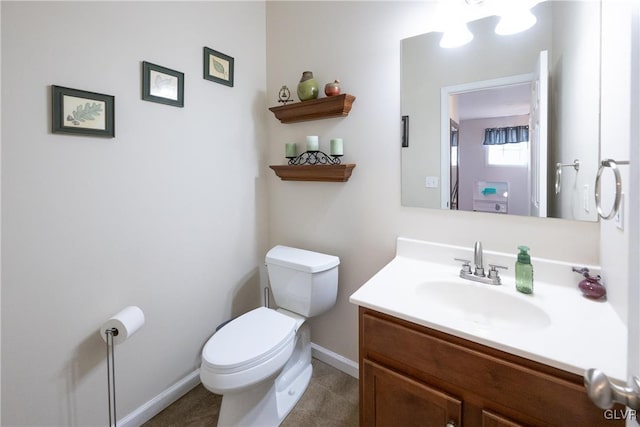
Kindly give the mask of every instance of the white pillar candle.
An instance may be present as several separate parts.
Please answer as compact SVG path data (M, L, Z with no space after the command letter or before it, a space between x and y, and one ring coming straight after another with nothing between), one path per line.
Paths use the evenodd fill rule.
M290 158L298 157L297 156L297 147L296 143L286 143L285 148L285 157Z
M310 151L318 151L319 149L319 141L318 136L307 136L306 138L307 150Z
M344 154L343 151L343 142L342 138L334 138L336 139L331 139L330 144L330 154L333 156L341 156Z

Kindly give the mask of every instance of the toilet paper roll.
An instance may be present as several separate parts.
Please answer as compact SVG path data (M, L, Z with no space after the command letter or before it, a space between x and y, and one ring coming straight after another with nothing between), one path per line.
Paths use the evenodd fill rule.
M140 308L136 306L129 306L120 311L105 322L100 328L99 332L103 340L107 341L107 334L104 332L109 329L115 328L117 332L114 331L113 342L115 346L125 341L129 338L139 329L144 325L145 318L144 314Z

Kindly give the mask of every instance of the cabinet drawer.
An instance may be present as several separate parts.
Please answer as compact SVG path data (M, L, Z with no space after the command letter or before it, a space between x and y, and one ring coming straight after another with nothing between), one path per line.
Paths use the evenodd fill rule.
M364 406L368 409L363 413L362 425L374 427L409 427L442 426L451 425L460 426L462 417L462 402L455 397L440 391L372 362L365 360L363 364L363 379L365 392L364 397Z
M480 408L500 408L503 414L505 408L512 414L517 414L519 422L536 425L573 425L588 426L617 425L604 419L603 412L588 399L580 376L506 353L367 309L361 308L360 325L361 358L372 360L436 386L442 390L474 402Z

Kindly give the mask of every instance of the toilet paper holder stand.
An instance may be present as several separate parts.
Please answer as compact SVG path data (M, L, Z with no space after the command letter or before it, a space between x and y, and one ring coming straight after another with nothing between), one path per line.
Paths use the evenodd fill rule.
M107 380L108 396L109 426L117 427L116 393L115 370L115 346L127 340L141 328L144 324L144 314L140 308L136 306L128 306L103 323L99 329L99 333L106 343L107 359Z
M109 426L117 427L116 391L115 382L115 355L113 337L118 335L119 333L118 329L114 327L103 330L106 337L107 365L107 377L108 399Z

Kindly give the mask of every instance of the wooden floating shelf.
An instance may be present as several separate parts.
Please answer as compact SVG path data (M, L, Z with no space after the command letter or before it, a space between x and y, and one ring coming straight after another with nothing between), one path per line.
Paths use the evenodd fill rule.
M281 180L296 181L314 181L337 182L345 182L349 179L356 164L325 165L273 165L269 166Z
M356 97L348 94L343 94L312 100L299 102L287 105L272 107L268 109L283 123L290 123L314 120L336 117L344 117L348 115Z

